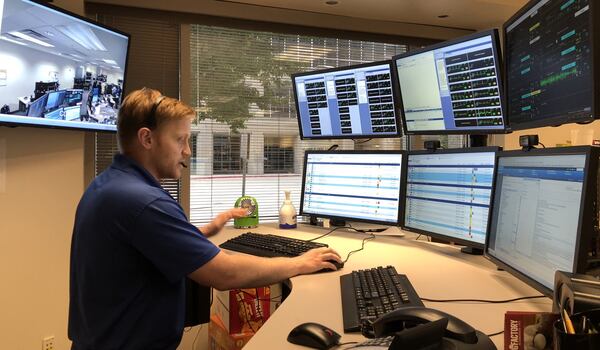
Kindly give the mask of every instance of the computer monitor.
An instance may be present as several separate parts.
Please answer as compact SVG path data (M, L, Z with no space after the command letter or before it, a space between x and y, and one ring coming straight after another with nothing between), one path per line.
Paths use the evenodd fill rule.
M415 50L393 57L394 68L397 73L399 88L399 105L406 134L459 134L471 133L484 134L504 132L506 124L503 103L498 32L494 30L489 30Z
M554 275L556 270L579 273L586 273L588 252L595 252L596 242L595 227L598 221L597 201L598 191L597 183L599 148L581 146L550 149L536 149L529 151L499 152L497 173L490 229L486 246L486 255L499 266L512 273L543 293L550 296L553 288Z
M82 103L83 97L83 90L79 89L75 89L71 90L67 90L66 92L65 99L65 103L69 106L74 106L79 104Z
M319 217L343 220L367 222L388 225L397 225L401 214L402 204L400 199L403 173L403 163L405 155L403 151L306 151L305 156L301 198L300 205L300 215L313 215Z
M46 110L47 111L51 111L61 106L64 100L66 92L64 91L56 91L48 93L48 96L45 108Z
M119 106L101 101L98 118L80 118L66 119L64 113L57 110L67 105L72 106L83 101L83 93L66 93L75 89L74 83L78 81L79 91L84 87L89 90L89 85L79 83L91 81L92 74L106 76L107 83L117 84L125 78L129 40L129 35L105 26L52 5L49 1L33 0L0 0L0 106L8 105L10 113L0 113L0 125L22 126L31 126L116 132L115 117ZM40 112L39 105L29 106L29 113L25 113L19 103L24 104L28 96L34 96L37 102L43 95L49 105L41 106L45 113ZM56 90L62 91L64 94L55 94Z
M43 118L46 104L48 96L48 94L44 94L30 104L27 111L27 117Z
M401 136L400 124L395 111L395 103L390 60L309 72L298 73L291 75L301 139L311 139L397 137Z
M600 74L598 68L599 47L594 42L600 20L598 7L589 0L568 1L560 0L537 0L529 2L503 25L505 45L506 99L509 127L515 130L577 122L588 122L598 117L600 113L598 109L600 96L597 91Z
M494 175L497 147L482 147L478 148L409 152L407 156L407 170L404 200L404 218L402 225L403 229L462 244L468 247L462 251L469 253L483 253L488 227Z

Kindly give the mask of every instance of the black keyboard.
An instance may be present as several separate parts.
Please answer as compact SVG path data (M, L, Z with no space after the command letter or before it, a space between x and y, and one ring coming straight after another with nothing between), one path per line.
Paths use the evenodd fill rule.
M410 306L425 306L408 279L406 275L398 274L393 266L380 267L364 270L353 271L352 273L340 276L343 316L344 332L360 332L363 320L373 321L384 314L399 308Z
M250 232L246 232L221 244L220 247L226 249L263 257L293 257L298 256L311 249L329 246L326 244L313 242L280 236L269 234L261 234Z

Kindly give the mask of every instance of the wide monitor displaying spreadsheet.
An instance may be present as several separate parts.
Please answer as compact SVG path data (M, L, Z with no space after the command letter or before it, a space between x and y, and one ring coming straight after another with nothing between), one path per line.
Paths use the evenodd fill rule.
M320 217L394 225L398 224L402 206L400 198L403 172L403 161L405 156L403 151L307 151L305 155L300 215L314 215Z
M584 268L589 245L595 236L594 226L598 215L595 203L598 192L596 185L598 151L589 147L571 147L565 148L503 152L499 152L497 176L489 238L486 248L486 254L502 267L544 293L549 294L552 290L556 270L581 273Z
M415 50L393 57L393 61L398 78L401 116L407 134L489 133L505 132L505 113L503 109L503 92L501 78L499 41L497 30L489 30Z
M406 178L405 211L403 225L405 229L464 244L470 247L483 248L487 232L489 215L493 186L496 152L499 148L493 147L445 150L410 152L407 156L407 174Z
M293 74L291 77L293 86L301 138L305 139L330 138L356 138L397 137L401 136L400 123L395 111L395 104L390 61L381 61L365 64Z
M599 116L598 106L600 97L596 90L600 81L597 66L600 62L597 41L594 36L598 33L598 24L600 13L597 2L586 0L537 0L529 2L503 25L506 79L506 108L510 128L514 130L577 122L590 122Z

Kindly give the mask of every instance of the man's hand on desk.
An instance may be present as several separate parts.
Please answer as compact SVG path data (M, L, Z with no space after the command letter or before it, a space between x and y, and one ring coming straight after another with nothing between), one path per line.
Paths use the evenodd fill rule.
M325 269L338 270L332 261L342 264L342 260L339 254L331 248L324 247L310 250L307 252L299 256L291 259L296 259L299 264L299 274L309 274Z
M232 208L223 212L216 216L210 223L199 228L204 235L208 237L217 234L224 226L227 222L232 219L244 217L248 215L248 210L245 208Z

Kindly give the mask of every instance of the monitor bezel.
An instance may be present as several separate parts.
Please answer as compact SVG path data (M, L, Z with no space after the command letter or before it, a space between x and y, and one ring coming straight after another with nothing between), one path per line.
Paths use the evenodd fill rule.
M299 131L300 140L316 140L339 139L360 139L383 138L398 138L403 136L402 131L401 119L396 108L398 96L398 93L394 79L393 65L391 60L381 60L372 62L353 65L302 72L291 74L291 81L293 89L293 94ZM390 77L396 123L397 132L393 134L354 135L343 135L335 136L331 135L319 136L307 136L303 134L302 121L299 112L299 105L297 96L297 90L295 81L297 77L341 71L373 66L387 64L390 68Z
M306 150L304 157L302 179L301 195L300 202L299 215L304 216L317 216L315 217L356 222L361 222L377 224L389 226L400 226L400 221L404 214L403 200L402 196L404 191L404 187L406 183L406 156L407 152L403 150L387 150L373 151L351 150L338 150L334 151L322 150ZM392 154L401 155L402 158L400 180L400 185L398 197L399 206L398 211L398 216L394 222L375 220L371 220L360 218L356 218L348 216L311 213L305 212L303 206L306 180L305 182L307 161L310 154L364 154L376 156L383 154Z
M131 42L131 35L113 27L91 20L91 19L57 6L51 3L41 0L26 0L39 5L48 8L74 18L102 28L107 30L127 37L127 45L125 63L123 71L122 95L121 100L123 100L126 87L127 73L129 62ZM0 120L0 126L15 127L27 127L53 129L68 130L83 131L107 133L117 133L117 125L114 125L114 130L103 128L102 129L90 127L85 127L77 125L71 126L57 125L53 125L34 123L20 122L4 121ZM12 116L9 114L0 114L0 116ZM91 127L96 123L89 123Z
M579 123L591 123L596 119L600 118L598 107L600 104L600 96L598 93L598 82L600 82L600 69L595 68L600 66L600 51L594 43L596 33L600 30L600 17L597 12L595 1L588 1L589 11L590 40L592 48L591 68L592 72L591 76L592 82L592 110L589 116L585 117L571 118L563 116L563 115L549 119L547 118L535 121L513 123L508 117L508 132L512 131L549 126L559 126L564 124ZM504 78L503 76L505 91L504 96L506 109L508 110L509 101L507 94L510 88L508 76L508 38L506 28L511 25L520 17L543 0L529 0L526 4L505 22L502 27L503 44Z
M490 195L490 200L488 218L486 229L486 241L490 227L492 206L495 187L495 182L497 155L497 153L503 148L495 146L489 146L487 147L479 147L452 149L439 149L432 151L429 150L413 151L408 152L406 160L406 171L408 172L409 165L408 165L411 155L442 154L482 153L494 153L494 167L492 177L492 187ZM485 244L471 241L464 239L438 233L408 226L406 226L406 210L404 210L404 214L401 221L401 228L406 231L422 234L433 238L455 243L469 247L483 249ZM408 181L408 174L406 174L404 186L404 191L402 195L404 200L403 207L406 208Z
M402 121L404 135L437 135L470 134L482 135L493 134L503 134L507 132L507 119L506 111L503 67L502 63L503 59L498 31L497 29L491 29L471 34L418 49L401 54L392 57L394 83L398 98L396 99L397 103L396 107L399 115ZM421 130L409 131L407 126L401 90L398 73L397 60L403 58L412 56L444 47L479 38L484 37L488 35L492 37L492 46L497 59L495 65L497 75L499 93L501 94L500 98L500 102L502 110L503 128L499 129L483 129L469 128L457 130L437 129L439 130Z
M586 155L584 179L582 186L582 197L580 203L581 207L578 219L576 243L574 259L572 268L574 273L584 273L587 265L587 253L592 247L592 241L595 236L595 224L598 220L598 213L594 213L596 205L595 204L598 193L597 185L598 159L600 155L600 149L592 146L576 146L572 147L534 149L527 151L520 150L504 151L498 152L496 157L496 168L499 168L500 158L557 155ZM493 210L489 218L489 227L485 245L484 253L485 257L501 268L548 297L552 298L553 290L545 286L539 282L528 276L515 267L491 254L490 255L489 248L493 220L491 220L496 210ZM495 191L493 199L495 205L496 199L497 191ZM494 181L496 185L498 174L497 169ZM491 208L496 208L493 204Z

